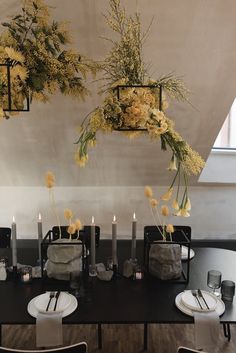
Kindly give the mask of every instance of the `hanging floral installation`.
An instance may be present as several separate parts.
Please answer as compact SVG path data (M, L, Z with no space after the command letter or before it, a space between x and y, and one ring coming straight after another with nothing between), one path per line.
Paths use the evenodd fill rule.
M100 66L80 54L77 50L68 48L71 41L71 37L68 27L68 23L51 20L51 9L45 4L43 0L22 0L22 5L21 12L13 17L9 22L1 23L5 29L0 35L0 63L4 66L0 66L0 117L7 117L15 112L6 112L8 93L7 70L6 65L9 65L11 69L11 76L10 80L11 90L11 104L12 110L23 110L26 98L31 102L34 100L45 102L49 101L50 95L54 94L59 91L63 94L78 98L83 100L89 92L84 83L87 74L95 75Z
M83 168L88 160L88 148L96 145L96 136L99 130L107 133L118 130L132 138L147 133L152 141L160 141L161 150L169 149L172 153L170 164L168 169L175 172L172 182L167 192L168 200L173 198L172 203L177 215L188 216L190 201L188 195L187 180L189 175L198 175L204 166L203 159L180 135L174 128L174 122L167 116L168 100L173 99L180 101L188 102L188 91L181 79L172 75L165 75L157 79L150 78L143 57L143 44L149 31L142 34L140 16L137 12L134 16L127 15L125 9L121 7L120 0L109 0L110 9L105 17L107 24L117 36L117 40L108 38L112 46L102 65L104 84L101 90L105 95L104 101L90 113L86 116L81 126L80 134L77 141L78 147L75 154L76 163ZM173 188L177 183L177 191L174 197ZM180 186L183 180L184 190L180 193Z

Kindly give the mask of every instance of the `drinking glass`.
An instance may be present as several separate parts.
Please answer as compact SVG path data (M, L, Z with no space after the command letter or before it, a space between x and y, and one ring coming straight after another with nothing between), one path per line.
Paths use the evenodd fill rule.
M225 281L222 281L221 286L222 300L224 301L228 301L232 303L235 292L235 283L233 281L229 280L224 280Z
M221 284L221 279L222 275L220 271L214 270L210 270L209 272L208 270L207 280L207 284L209 288L213 289L213 294L217 296L221 295L220 294L220 293L215 290L219 288L220 288Z
M82 278L82 271L74 271L70 273L70 289L71 289L74 296L78 298L80 295L81 284Z

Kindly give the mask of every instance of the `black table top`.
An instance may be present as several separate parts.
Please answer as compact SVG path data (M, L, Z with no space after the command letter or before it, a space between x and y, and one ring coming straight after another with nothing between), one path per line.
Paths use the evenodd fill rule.
M64 324L94 323L193 323L193 318L184 314L177 309L174 302L177 294L186 289L193 289L199 288L207 290L207 271L213 269L221 270L223 279L230 279L236 282L236 253L230 250L210 248L195 248L195 257L191 260L190 269L190 280L189 284L168 283L157 279L147 274L143 280L133 280L124 278L116 279L110 282L105 282L101 281L96 278L90 278L88 283L89 289L88 300L81 300L76 311L69 316L63 319ZM48 283L40 279L36 279L30 284L24 284L10 281L0 282L0 324L31 324L35 323L35 319L30 316L27 311L27 304L32 298L49 290ZM221 322L236 323L236 307L234 301L233 304L226 305L226 310L221 318ZM101 241L99 246L98 261L101 261L102 254L104 255L103 262L110 254L111 243L107 241ZM118 244L118 253L119 257L124 259L129 257L130 249L130 242L124 241ZM142 252L141 242L138 247L138 253L141 258ZM32 256L32 250L29 248L24 250L30 252Z

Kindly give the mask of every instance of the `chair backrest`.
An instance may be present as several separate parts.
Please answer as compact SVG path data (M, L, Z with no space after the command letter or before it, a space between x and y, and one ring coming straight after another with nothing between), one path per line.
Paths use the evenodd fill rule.
M145 226L144 229L144 238L148 239L150 241L160 240L161 238L161 234L159 230L160 228L161 230L162 226L155 226L151 225L153 226ZM174 226L174 232L172 235L173 240L174 240L176 236L177 238L179 234L184 233L186 237L187 237L190 242L191 238L191 228L190 226L186 226L176 225L178 226Z
M0 353L14 352L15 353L59 353L87 353L87 343L85 342L81 342L79 343L64 347L50 349L38 350L24 350L8 348L0 347Z
M52 231L52 240L56 240L59 239L60 235L60 230L61 232L61 238L68 238L69 240L70 234L67 232L68 226L60 226L60 229L59 226L53 226ZM73 234L72 235L72 239L76 239L78 237L78 233L77 231Z
M85 225L82 230L79 231L79 239L83 241L87 248L90 248L90 242L91 226L87 225ZM95 243L97 248L99 246L100 234L100 228L99 226L95 226Z
M0 227L0 248L10 248L11 244L11 228L4 227Z
M179 347L177 353L207 353L205 352L196 350L185 347Z

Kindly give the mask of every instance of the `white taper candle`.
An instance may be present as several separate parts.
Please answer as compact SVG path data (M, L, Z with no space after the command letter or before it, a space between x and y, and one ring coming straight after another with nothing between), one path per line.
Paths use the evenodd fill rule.
M96 250L95 233L95 227L94 218L92 215L91 232L91 236L90 234L91 238L91 265L93 270L95 270L96 260Z
M17 267L17 253L16 236L16 225L14 215L13 218L11 231L12 235L12 263L13 267Z
M134 212L133 216L132 227L132 240L131 255L131 259L134 260L136 259L136 234L137 224L137 220Z
M112 223L112 255L113 265L117 265L117 227L116 216L114 215Z

